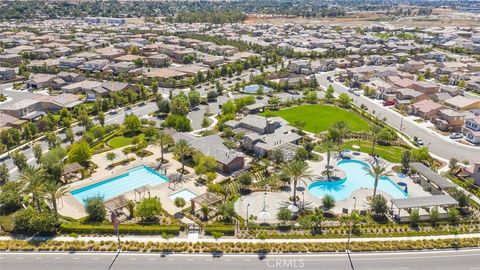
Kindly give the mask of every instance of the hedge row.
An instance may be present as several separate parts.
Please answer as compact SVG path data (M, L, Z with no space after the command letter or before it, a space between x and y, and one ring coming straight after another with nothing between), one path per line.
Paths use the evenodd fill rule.
M234 235L235 231L235 226L233 225L206 225L204 229L205 233L205 234L210 235L214 232L219 232L224 234L225 235Z
M178 235L180 230L182 230L181 225L151 225L129 224L119 224L119 230L120 234L148 235L159 234L165 233L170 234ZM90 224L68 223L61 223L59 230L62 233L71 234L69 233L86 234L114 234L113 226L109 224L104 224L94 225Z
M124 251L143 252L187 252L192 253L221 251L227 253L263 253L267 252L276 253L311 252L344 252L345 248L345 243L265 243L215 243L201 242L195 243L183 242L179 243L175 242L145 242L127 241L122 243L122 248ZM464 238L460 239L448 239L405 241L384 241L362 242L351 242L349 249L352 251L387 251L410 250L439 249L467 247L478 247L479 238ZM88 241L74 241L68 242L51 240L43 241L8 240L4 241L0 241L0 251L85 251L89 250L98 251L117 251L117 241L104 241L98 242Z

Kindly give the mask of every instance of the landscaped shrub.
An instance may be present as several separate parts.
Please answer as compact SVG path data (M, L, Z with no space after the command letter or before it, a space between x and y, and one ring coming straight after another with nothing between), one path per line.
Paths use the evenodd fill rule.
M97 197L92 197L85 200L85 209L88 214L88 220L93 221L102 221L105 219L106 213L105 207L103 201L103 197L99 196L95 196Z
M206 235L212 235L213 232L217 232L222 233L225 235L234 235L235 231L235 226L233 225L223 225L221 224L217 225L213 224L215 225L206 225L204 229Z
M145 235L155 235L164 233L178 235L179 231L182 229L180 225L151 225L129 224L119 224L119 233L122 234ZM114 232L113 226L110 224L90 224L68 223L62 223L60 226L60 232L67 234L73 233L84 234L113 234Z
M32 208L28 208L17 212L13 215L13 230L15 233L33 235L52 235L56 232L58 225L58 221L57 217L54 213L50 212L38 212Z

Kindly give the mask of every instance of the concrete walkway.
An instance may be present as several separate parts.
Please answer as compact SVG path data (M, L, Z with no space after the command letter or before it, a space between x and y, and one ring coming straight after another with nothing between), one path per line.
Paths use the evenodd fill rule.
M303 239L267 239L263 240L257 239L247 239L227 238L227 237L216 240L212 237L206 238L191 239L182 237L176 237L167 240L159 236L121 236L121 241L152 242L156 243L163 242L173 243L190 242L199 243L203 242L208 243L344 243L348 241L348 238L329 238ZM428 240L457 239L480 238L480 233L475 233L471 234L443 235L400 237L388 237L366 238L360 238L352 237L350 242L364 242L407 241ZM108 241L118 241L116 236L95 237L97 236L80 237L60 236L51 238L45 237L21 238L16 238L8 236L0 236L0 241L17 240L50 240L71 242L72 241L91 241L95 242Z

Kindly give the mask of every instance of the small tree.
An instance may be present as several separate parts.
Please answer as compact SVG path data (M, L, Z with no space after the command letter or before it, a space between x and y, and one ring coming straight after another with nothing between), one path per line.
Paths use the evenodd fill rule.
M326 194L322 199L322 206L325 211L329 211L330 210L334 207L335 207L336 202L334 197L332 195Z
M136 208L135 215L139 217L143 222L153 222L158 220L158 216L161 214L162 208L160 201L155 197L151 198L145 198L140 201Z
M329 103L331 103L334 98L334 89L332 85L329 85L327 88L325 96L325 100Z
M91 197L84 200L84 205L86 213L87 212L89 221L97 221L99 222L104 220L107 213L103 202L103 197L99 196L94 196L96 197Z
M14 164L18 169L20 172L24 170L28 165L26 156L21 152L18 150L14 151L11 156Z
M186 204L186 202L184 198L180 197L176 197L174 201L174 205L179 208L183 208Z
M37 164L39 164L43 154L43 151L40 144L35 144L32 148L32 150L34 154L34 156L36 160Z
M439 212L437 207L432 207L434 208L431 208L429 215L430 221L432 222L433 226L436 226L436 224L439 219Z
M388 208L387 201L382 195L376 195L370 200L369 205L372 212L378 217L383 216L388 212Z
M281 208L277 214L277 219L285 223L291 220L293 215L291 211L290 210L286 208Z
M91 157L91 150L89 145L86 141L82 140L79 141L73 144L68 153L68 161L72 163L77 162L84 165L88 165L88 163Z
M402 170L404 173L408 172L408 171L410 167L410 158L411 154L410 150L403 150L401 158Z
M9 178L9 170L6 164L4 163L0 165L0 186L1 186L8 182Z
M101 126L104 127L105 123L105 114L103 112L99 112L98 115L98 119Z
M460 214L458 210L454 207L450 207L452 208L449 208L448 213L449 217L452 222L457 222L459 218Z
M413 227L414 227L418 226L419 220L420 222L420 218L419 211L417 209L413 209L412 211L411 209L410 218L410 222Z
M339 96L339 100L338 100L341 106L345 108L349 108L350 107L351 99L348 95L349 94L343 93L342 92Z
M246 188L252 184L252 176L250 172L245 172L241 174L240 174L237 179L240 184L244 188Z
M107 160L113 163L113 161L117 156L114 152L110 152L106 154L106 156Z
M133 114L129 114L125 119L123 123L127 132L128 133L133 134L139 131L142 125L140 120L139 117Z

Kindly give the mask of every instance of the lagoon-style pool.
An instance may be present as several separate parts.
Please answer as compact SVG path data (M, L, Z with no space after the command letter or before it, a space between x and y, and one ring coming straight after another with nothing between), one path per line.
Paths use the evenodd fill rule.
M366 172L363 168L370 166L370 165L362 161L356 160L343 160L337 163L337 166L345 172L346 178L335 181L316 181L309 185L308 189L311 194L318 197L322 197L328 194L333 196L336 201L346 200L355 190L366 188L373 189L375 179ZM377 189L385 192L389 194L394 198L405 198L409 196L406 193L388 177L381 177L379 181Z
M148 185L154 186L170 181L166 176L159 173L153 169L147 166L140 166L130 169L127 173L81 188L71 191L70 194L83 204L85 199L97 196L102 196L105 201L115 197L140 187Z

